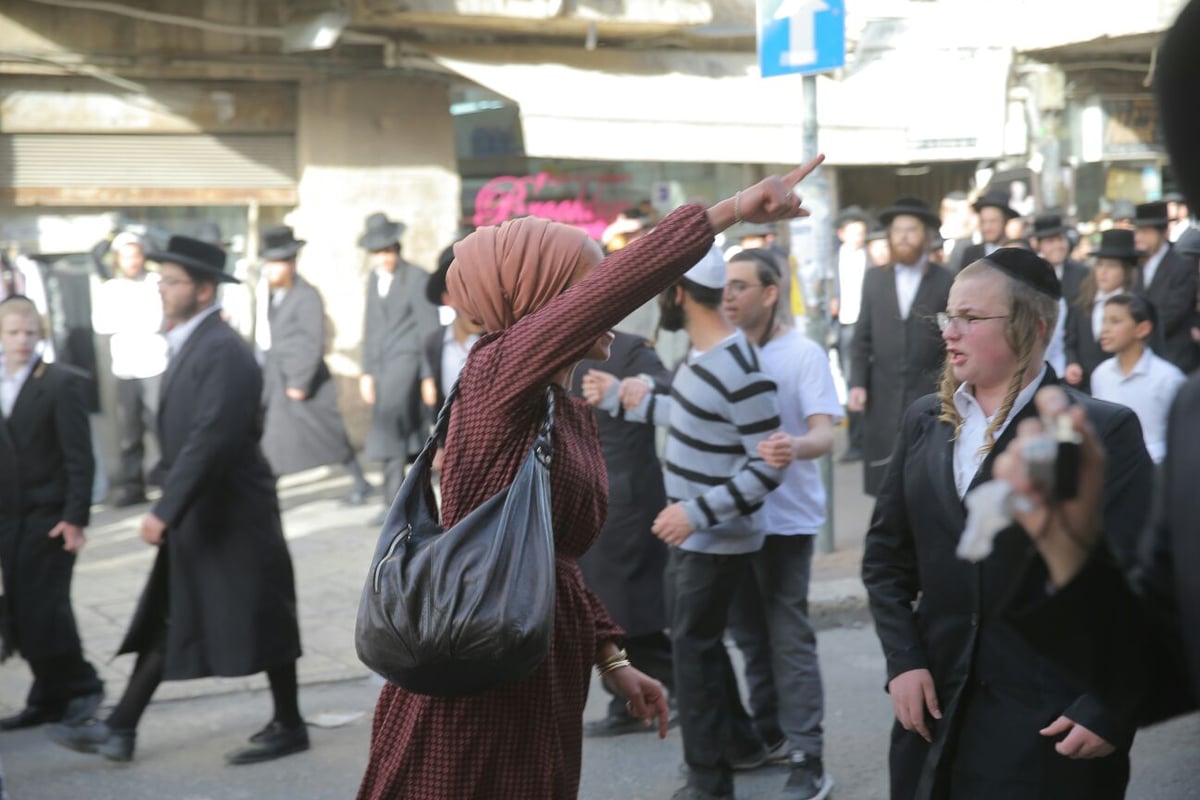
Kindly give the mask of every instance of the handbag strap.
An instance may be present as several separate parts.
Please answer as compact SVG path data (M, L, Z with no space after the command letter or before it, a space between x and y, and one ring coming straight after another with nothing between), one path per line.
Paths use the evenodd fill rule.
M533 444L534 453L542 464L549 467L552 459L552 436L556 402L552 385L548 385L545 392L546 398L546 415ZM456 379L439 412L431 440L435 442L444 442L447 435L450 421L450 409L459 392L459 379Z

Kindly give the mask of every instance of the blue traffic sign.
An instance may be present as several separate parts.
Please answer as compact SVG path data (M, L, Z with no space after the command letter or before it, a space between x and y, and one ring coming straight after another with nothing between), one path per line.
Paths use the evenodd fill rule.
M759 60L761 75L765 77L793 73L811 74L833 70L845 65L845 0L757 0L756 4Z

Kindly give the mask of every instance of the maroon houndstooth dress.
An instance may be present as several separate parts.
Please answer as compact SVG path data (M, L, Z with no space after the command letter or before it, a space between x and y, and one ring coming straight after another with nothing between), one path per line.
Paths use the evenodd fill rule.
M582 718L591 670L599 645L618 640L621 633L598 599L585 586L576 561L600 534L607 507L607 479L592 412L588 404L557 389L551 488L557 574L554 634L545 660L531 677L475 697L446 699L414 694L388 683L382 690L375 713L369 761L358 796L362 800L569 800L577 797L580 771ZM460 377L460 392L452 412L442 477L443 525L453 525L512 481L545 414L544 391L560 371L581 359L602 334L673 282L708 252L714 234L702 207L687 206L671 214L649 235L604 260L588 277L507 330L485 335L473 349Z

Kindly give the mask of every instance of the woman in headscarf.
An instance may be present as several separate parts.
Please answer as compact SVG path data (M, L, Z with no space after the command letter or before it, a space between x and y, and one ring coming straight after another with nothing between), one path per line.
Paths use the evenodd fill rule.
M578 794L583 713L592 665L619 663L620 630L584 583L576 561L601 531L607 502L605 469L590 405L567 394L573 369L581 359L607 359L612 326L676 281L708 252L716 233L739 221L766 222L806 215L793 188L824 159L820 156L783 177L772 176L705 210L696 204L682 207L662 221L650 234L604 260L598 247L580 229L528 217L477 231L456 245L447 281L452 304L487 331L473 348L462 372L448 432L441 480L442 524L449 528L513 480L543 419L546 386L553 387L556 403L551 490L557 573L554 635L545 659L531 677L469 698L442 698L414 694L388 683L381 692L374 720L369 762L359 793L359 800L571 800ZM657 717L660 736L665 736L667 707L662 685L630 666L619 666L603 676L616 693L628 699L630 712L650 726Z

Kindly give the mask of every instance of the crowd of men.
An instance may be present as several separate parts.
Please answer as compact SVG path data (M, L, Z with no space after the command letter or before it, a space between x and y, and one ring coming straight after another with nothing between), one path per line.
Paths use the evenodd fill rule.
M816 461L833 450L835 426L849 418L848 460L862 460L864 490L878 500L864 548L863 577L887 663L887 686L896 715L889 759L892 797L1123 797L1142 693L1062 654L1008 617L1012 587L1023 585L1033 544L1017 528L1005 529L991 558L973 565L955 555L970 492L993 478L1003 453L1038 412L1037 391L1061 387L1109 456L1098 478L1102 544L1117 570L1134 568L1159 473L1152 466L1169 460L1171 400L1200 362L1200 239L1181 195L1138 204L1118 201L1102 229L1084 234L1057 210L1038 211L1012 186L946 195L937 211L923 199L902 196L875 214L851 206L837 218L836 351L848 392L841 406L826 351L792 327L792 270L772 231L747 230L730 251L713 250L658 298L659 329L685 332L689 346L678 364L666 364L647 339L619 332L609 362L585 362L574 375L574 391L594 406L611 488L608 524L581 569L627 635L629 657L668 688L682 735L687 781L679 800L732 799L735 773L775 762L789 766L783 800L822 800L834 784L823 763L824 695L807 599L815 535L825 522L825 490ZM225 757L233 765L272 760L310 747L299 706L295 661L301 656L293 577L274 484L278 477L318 466L342 465L352 477L351 504L374 495L350 442L327 364L323 297L296 268L304 243L285 225L259 231L264 281L254 349L223 319L222 288L235 283L219 238L172 237L161 250L127 232L111 240L113 272L95 294L94 331L108 337L121 449L113 506L146 505L139 536L158 552L121 651L138 658L116 706L98 718L105 687L84 656L69 601L70 575L86 533L96 471L83 374L46 358L43 310L10 279L0 300L0 549L6 605L2 640L29 663L34 679L22 711L0 721L0 731L49 724L49 738L64 747L121 762L133 759L139 721L162 680L267 673L274 709L268 724ZM386 506L481 331L462 315L438 325L452 253L446 251L432 275L401 257L402 223L374 213L357 242L368 258L360 397L372 410L365 457L381 463ZM606 248L626 246L654 224L645 210L634 208L605 232ZM643 730L615 696L605 717L585 729L597 737ZM727 634L745 654L746 706L725 643ZM162 460L148 471L146 441L153 436ZM654 427L667 431L660 467Z

